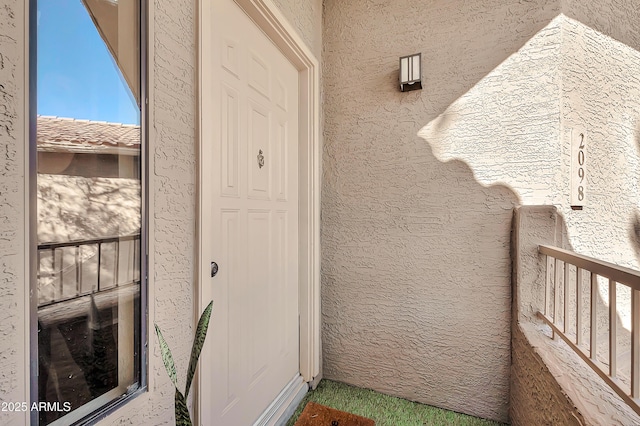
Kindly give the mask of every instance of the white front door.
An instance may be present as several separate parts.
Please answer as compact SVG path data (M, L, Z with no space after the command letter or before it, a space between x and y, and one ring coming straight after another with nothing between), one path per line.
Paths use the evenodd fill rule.
M201 424L238 426L251 425L299 372L298 275L298 72L265 35L232 0L211 1L210 31L211 39L206 42L211 48L206 54L211 75L204 75L202 113L203 175L202 196L204 217L211 221L201 227L203 258L217 263L218 274L201 282L204 305L212 298L214 305L207 341L200 365L200 380L210 382L201 387Z

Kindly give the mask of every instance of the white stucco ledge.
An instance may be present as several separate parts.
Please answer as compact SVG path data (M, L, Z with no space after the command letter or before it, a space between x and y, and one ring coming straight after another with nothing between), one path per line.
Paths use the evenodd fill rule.
M512 425L551 424L574 425L640 425L640 417L565 343L561 339L552 340L550 330L547 326L530 322L514 324L512 343L512 358L510 416Z

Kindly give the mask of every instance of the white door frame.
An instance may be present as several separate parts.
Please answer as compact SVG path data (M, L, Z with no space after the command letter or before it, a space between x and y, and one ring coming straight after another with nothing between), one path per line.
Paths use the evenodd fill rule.
M234 0L238 5L273 42L299 72L299 132L298 137L299 149L299 264L300 374L307 383L313 381L320 373L320 221L321 157L319 127L319 65L317 59L271 0ZM204 158L210 158L207 146L203 142L216 130L203 120L202 111L211 110L211 100L201 94L211 92L210 82L202 76L211 75L212 59L203 40L210 40L212 23L207 21L210 16L212 0L198 0L198 81L199 85L198 96L199 115L198 124L199 137L198 148L198 248L197 255L199 260L197 294L197 316L202 312L209 301L203 300L202 285L210 285L210 259L205 258L207 251L205 246L209 241L203 241L202 235L210 235L211 221L211 212L206 211L208 194L202 191L206 167L202 162ZM201 397L200 385L205 378L198 382L197 400ZM202 404L197 403L199 414Z

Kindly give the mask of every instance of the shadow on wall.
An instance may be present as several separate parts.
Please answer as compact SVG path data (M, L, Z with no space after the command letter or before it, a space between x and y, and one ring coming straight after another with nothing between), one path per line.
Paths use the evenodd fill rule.
M631 241L635 251L635 257L640 265L640 208L637 207L632 213L630 219L630 226L628 232L630 242ZM634 135L636 149L640 152L640 121L639 119L636 125ZM640 182L637 182L636 185L640 186Z
M625 266L637 269L640 265L636 256L633 239L629 234L629 228L639 204L640 158L638 154L637 129L640 118L640 34L637 30L640 19L640 11L635 3L627 0L615 1L606 0L602 2L589 1L564 3L567 15L563 17L562 112L564 163L564 186L560 205L570 231L572 244L578 252ZM587 193L585 210L573 211L568 208L568 180L570 165L568 143L572 130L582 128L586 130L588 146ZM596 16L587 17L586 11L593 12Z
M343 2L325 1L324 70L325 142L323 163L322 244L323 359L325 377L419 401L501 421L508 421L510 346L510 232L513 207L521 201L508 185L483 185L463 160L441 161L434 156L433 145L416 136L418 132L549 24L559 12L556 2L493 1L477 3L441 0L418 5L407 2ZM423 52L425 91L399 94L397 87L398 56L416 52ZM469 145L490 151L491 136L472 133L463 136ZM439 124L468 119L451 112ZM502 152L492 150L494 161L501 161ZM543 115L557 122L558 112ZM476 107L483 111L482 97L478 97ZM500 92L500 79L495 77L496 91ZM511 98L523 98L520 93L512 93ZM520 69L530 65L524 59Z
M465 93L550 23L560 12L559 1L539 0L525 2L492 0L480 2L437 0L418 3L401 0L393 2L377 1L365 3L330 0L325 2L324 31L324 73L328 82L339 75L338 90L324 90L325 101L331 104L358 104L357 110L339 109L340 114L356 114L362 120L392 111L387 108L392 105L409 114L418 114L422 126L444 112L448 106ZM403 55L422 52L424 93L418 105L406 104L397 95L398 58ZM342 96L352 96L351 103L336 102ZM368 102L357 102L363 90Z
M524 204L558 204L561 190L563 157L560 142L561 98L561 75L562 17L557 17L549 22L514 52L478 81L466 92L449 104L442 114L425 123L418 133L431 146L436 157L442 161L460 159L470 166L477 181L486 185L501 183L509 185L519 196Z
M478 182L487 185L498 183L507 184L518 194L523 205L555 205L560 209L571 232L572 243L578 252L630 267L639 268L632 244L627 235L629 216L639 206L640 159L634 133L640 120L640 52L570 18L562 15L555 18L521 47L421 129L420 134L432 147L435 155L441 161L459 159L469 164ZM587 200L585 210L575 211L569 207L571 188L571 156L569 148L572 131L580 128L586 129L588 144ZM632 32L626 32L626 36L633 47ZM618 26L626 28L630 22L624 21Z
M546 309L547 317L554 318L554 288L558 288L560 302L559 317L554 320L561 330L566 322L566 334L575 343L576 317L576 269L570 266L568 291L565 295L563 264L559 265L560 271L554 271L553 261L548 267L544 256L539 254L537 247L541 244L573 250L563 216L554 206L522 206L516 212L514 224L514 260L514 318L510 399L510 419L513 424L574 424L578 417L584 424L637 424L637 416L562 340L552 341L550 328L546 326L533 326L532 323L542 324L536 315L538 311L545 311L545 289L546 277L555 282L555 272L559 272L559 286L551 285ZM599 278L599 289L596 293L598 346L597 357L603 370L607 370L609 353L608 346L608 334L609 330L607 301L608 280ZM630 373L630 334L623 326L623 318L619 314L616 319L618 333L617 344L617 383L625 383L628 389ZM590 342L590 275L585 273L579 282L582 286L583 302L582 320L584 325L581 348L588 353ZM617 285L618 302L625 293L622 285ZM565 318L564 304L565 298L568 303L568 312ZM529 342L522 345L523 330ZM537 390L545 388L546 392L542 394Z
M510 268L509 237L512 207L519 204L567 206L569 168L561 125L567 95L563 90L563 34L567 18L561 15L562 1L493 0L480 2L434 0L417 5L406 0L356 2L326 1L324 13L324 103L325 127L323 167L322 242L323 359L325 377L488 418L507 422L510 354ZM398 56L423 52L423 91L399 93L397 87ZM572 234L590 243L593 235L580 231L587 215L567 217ZM614 235L609 228L598 221L593 228L596 235ZM601 211L593 207L589 219L603 222ZM586 80L585 93L601 82ZM602 118L617 105L605 103ZM602 193L607 201L607 179L603 177ZM607 139L599 147L603 152L612 146Z
M567 68L572 70L564 80L566 127L578 123L584 123L591 135L589 150L590 161L587 192L588 202L583 210L575 211L564 208L564 218L569 229L569 238L577 252L637 270L640 263L640 213L639 209L640 167L640 106L635 95L640 89L640 81L636 72L640 67L640 53L627 46L610 40L593 30L571 20L567 20L566 33L571 36L571 54L567 55ZM618 291L619 316L626 331L630 330L630 291ZM600 285L600 296L608 306L608 286ZM594 63L601 63L598 67L588 67Z
M514 308L518 309L517 321L521 323L541 322L537 317L537 311L545 313L561 330L566 323L566 334L575 344L577 331L577 294L576 269L574 265L569 266L569 284L565 294L565 265L559 264L559 283L555 283L556 277L555 262L547 263L544 255L538 254L538 245L547 245L575 251L570 242L571 237L562 213L549 206L527 206L520 209L520 218L516 229L518 257L518 268L515 281ZM631 334L629 330L630 302L631 293L627 287L617 283L616 288L617 371L616 376L619 384L629 392L631 372ZM603 371L607 374L609 362L609 281L604 277L598 275L598 289L596 295L596 310L597 358ZM580 346L586 354L590 352L591 296L591 275L587 272L582 273L580 283L582 290L582 342ZM591 399L586 395L594 395L594 390L583 384L572 388L569 396L583 402ZM567 365L559 365L561 370L574 369L576 363L587 366L577 356L572 359L565 359ZM559 292L559 318L554 318L555 291ZM528 401L519 401L518 405L539 402L536 398L524 397L519 389L516 393ZM545 300L545 282L550 279L550 293ZM553 407L537 407L541 412L553 411ZM512 382L512 386L519 386L519 378ZM607 401L612 398L604 395L601 401ZM551 328L544 326L550 338ZM573 393L587 391L581 397ZM591 379L600 381L594 373ZM616 404L627 405L621 399ZM554 211L550 216L543 213ZM558 339L558 344L566 345ZM539 423L530 418L530 422ZM546 227L547 233L541 232ZM594 413L583 413L588 416ZM567 310L563 309L567 302Z
M507 413L510 337L510 267L509 246L512 209L519 199L509 188L501 185L486 187L477 183L469 167L461 161L439 162L420 138L407 137L399 140L394 153L363 163L357 176L351 178L335 168L357 168L352 161L335 162L333 171L326 170L323 198L323 317L324 373L326 377L414 400L504 421Z
M640 10L636 1L628 0L561 0L562 6L562 13L569 17L578 21L590 28L608 36L640 52L640 28L637 26L640 21Z
M638 209L638 190L639 180L638 156L640 136L639 109L637 95L640 85L638 78L640 35L634 22L640 22L640 13L632 2L577 2L565 1L563 10L569 18L563 17L562 113L561 118L565 132L562 140L567 141L567 135L574 125L585 127L590 136L588 191L588 203L582 211L569 210L567 191L561 188L557 204L562 211L559 215L563 220L565 248L597 258L637 269L640 262L640 213ZM618 375L622 379L629 377L630 317L630 291L622 285L617 285ZM599 347L597 356L604 364L608 365L608 330L607 311L609 303L608 281L600 278L597 298ZM569 315L569 330L575 330L575 308ZM588 303L589 286L587 280L583 285L584 303ZM569 296L570 306L575 306L575 295L572 284ZM564 168L569 171L569 152L565 151ZM589 322L588 307L583 314L584 321ZM583 342L589 343L589 336L585 333Z

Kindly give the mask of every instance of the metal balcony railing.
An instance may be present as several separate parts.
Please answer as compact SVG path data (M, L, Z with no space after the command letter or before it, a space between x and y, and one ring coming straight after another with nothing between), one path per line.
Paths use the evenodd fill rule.
M38 245L38 308L43 308L60 302L73 300L91 294L95 294L119 288L140 282L140 234L56 243L47 243Z
M546 256L545 312L538 312L538 316L551 327L554 339L560 336L636 413L640 413L640 272L562 249L548 246L539 246L539 253ZM623 289L630 292L631 331L618 329L618 309L617 292ZM627 358L619 353L619 336L630 333L629 358L629 366L619 366L619 360ZM606 315L599 315L599 281L608 286L608 306ZM599 348L599 340L607 339L604 361ZM598 329L609 329L605 337L598 334ZM618 374L627 370L629 374Z

